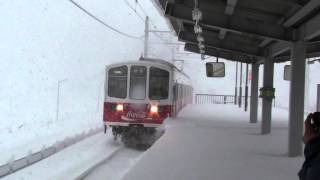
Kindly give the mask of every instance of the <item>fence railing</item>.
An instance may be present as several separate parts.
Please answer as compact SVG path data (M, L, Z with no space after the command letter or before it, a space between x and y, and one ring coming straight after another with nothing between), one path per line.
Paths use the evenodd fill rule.
M230 104L235 103L235 96L233 95L221 95L203 94L196 94L195 97L195 103L198 104ZM242 96L241 99L243 103L245 100L245 96ZM238 98L237 101L239 100L239 96L236 98ZM248 96L248 100L250 97L251 96Z
M47 147L45 146L39 151L35 152L29 151L30 153L19 159L15 159L13 155L9 160L8 163L1 165L0 163L0 179L3 177L8 175L28 166L29 166L50 156L84 139L94 135L103 131L103 127L97 127L99 128L94 128L89 131L84 131L84 132L80 134L76 134L75 136L71 137L67 137L62 141L58 141L52 145Z
M204 94L195 94L195 104L235 104L235 96L233 95L222 95ZM244 105L245 105L245 96L241 96L241 104ZM239 104L240 96L237 96L236 102ZM250 104L250 96L248 96L248 107ZM276 107L275 99L273 99L273 106ZM260 97L259 100L258 99L260 105L262 104L262 100ZM320 90L319 91L320 93Z

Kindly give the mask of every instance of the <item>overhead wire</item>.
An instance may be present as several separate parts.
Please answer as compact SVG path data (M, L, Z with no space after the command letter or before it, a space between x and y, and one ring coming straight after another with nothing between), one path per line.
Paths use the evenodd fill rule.
M139 7L145 15L146 16L148 16L148 14L144 9L141 4L137 1L136 0L136 5L137 3ZM151 24L153 25L155 29L159 29L157 27L151 19L150 20Z
M133 8L127 0L124 0L128 7L133 10L138 17L143 21L141 22L145 22L145 20L141 15L137 13L135 8Z
M74 1L73 0L69 0L71 3L81 10L92 18L94 19L109 29L110 29L115 32L122 35L127 37L130 38L138 40L141 40L142 42L143 39L139 37L134 36L123 32L113 27L100 19L88 11L84 8Z
M124 0L127 5L128 5L131 10L133 10L136 15L142 20L143 20L144 23L145 19L138 14L135 8L133 8L127 0ZM139 0L135 0L135 2L139 7L141 9L145 16L150 17L139 2L137 1ZM155 35L160 39L166 43L170 43L166 40L160 35L156 32L151 32ZM149 17L149 19L151 23L154 27L155 29L159 29L157 27L151 19Z

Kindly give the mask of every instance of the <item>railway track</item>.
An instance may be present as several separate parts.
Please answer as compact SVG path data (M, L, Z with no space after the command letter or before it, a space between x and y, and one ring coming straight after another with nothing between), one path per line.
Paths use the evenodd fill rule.
M76 179L79 180L90 180L105 179L120 180L130 169L132 167L137 163L145 151L141 149L137 149L124 146L121 146L111 154L99 163L98 163L87 171L82 174ZM153 144L157 140L162 136L164 132L164 128L160 128L155 134L152 138Z
M81 177L77 180L90 180L105 179L120 180L130 169L137 162L144 152L145 151L141 151L125 147L121 147L111 155L104 161L98 164L88 172L85 172L84 176Z
M110 131L107 134L99 133L91 137L85 139L45 159L18 171L3 178L3 180L30 179L36 180L57 179L74 179L78 180L83 179L101 179L107 177L107 179L120 179L138 160L144 152L126 147L119 141L114 141ZM157 139L164 133L160 130L157 134Z

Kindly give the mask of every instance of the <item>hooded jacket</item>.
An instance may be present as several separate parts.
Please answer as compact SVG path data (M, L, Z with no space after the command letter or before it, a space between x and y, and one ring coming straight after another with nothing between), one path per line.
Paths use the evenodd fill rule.
M302 168L299 173L298 175L299 175L300 180L320 180L320 137L316 137L306 144L304 152L305 156L305 161L303 164Z

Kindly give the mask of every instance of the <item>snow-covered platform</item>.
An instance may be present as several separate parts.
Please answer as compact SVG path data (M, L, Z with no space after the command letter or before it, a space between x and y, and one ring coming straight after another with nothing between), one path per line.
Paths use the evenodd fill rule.
M137 180L146 179L161 180L165 179L174 180L281 180L291 180L298 179L297 173L303 161L303 157L293 158L287 157L287 149L288 131L287 126L288 120L288 112L280 109L274 109L273 114L272 133L268 135L260 135L260 124L249 124L249 113L242 110L233 105L188 105L180 114L177 118L168 120L165 134L145 153L144 153L139 161L124 177L125 180Z

